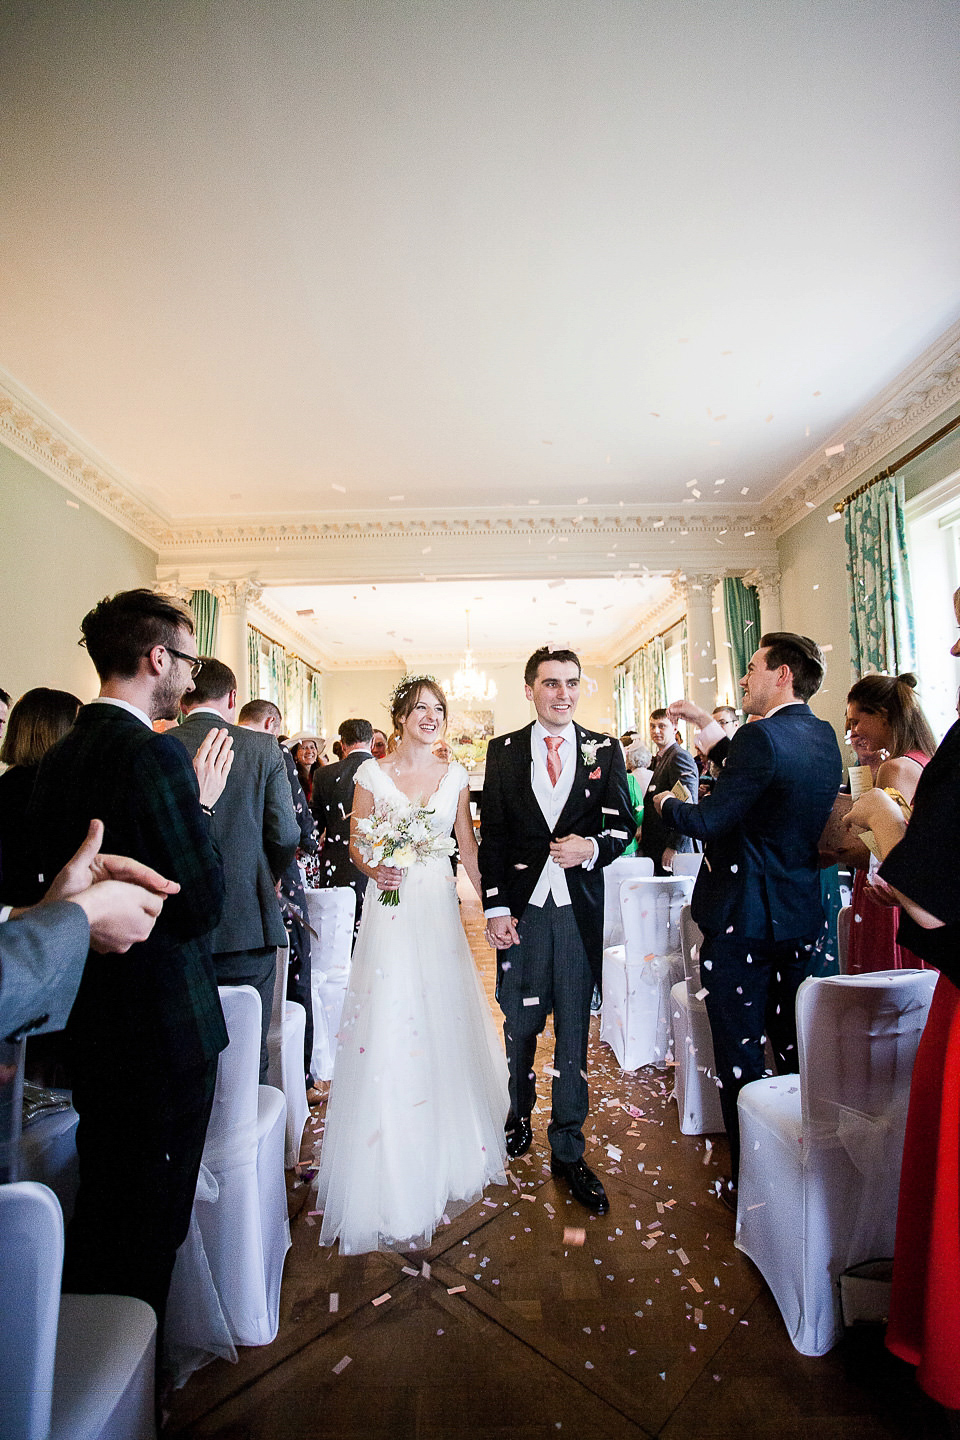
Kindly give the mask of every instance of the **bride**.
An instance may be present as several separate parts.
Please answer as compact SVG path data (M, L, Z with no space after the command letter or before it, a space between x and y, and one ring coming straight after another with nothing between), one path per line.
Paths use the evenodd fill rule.
M508 1108L506 1060L463 931L449 856L436 855L405 870L367 863L358 849L356 822L372 814L377 800L428 808L431 828L439 835L455 834L464 868L479 895L480 882L466 771L456 761L445 765L432 751L446 724L447 701L432 676L405 677L391 697L396 749L382 761L368 759L357 769L350 847L350 859L370 877L343 1011L317 1179L319 1207L324 1211L319 1244L340 1243L340 1254L429 1246L436 1224L475 1203L488 1183L504 1184L504 1123ZM379 892L400 889L396 907L381 905Z

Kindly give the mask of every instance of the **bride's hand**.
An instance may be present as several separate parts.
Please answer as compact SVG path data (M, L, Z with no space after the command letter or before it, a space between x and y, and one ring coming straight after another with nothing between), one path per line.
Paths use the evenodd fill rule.
M403 876L403 870L382 863L377 867L373 877L380 891L390 891L399 889Z

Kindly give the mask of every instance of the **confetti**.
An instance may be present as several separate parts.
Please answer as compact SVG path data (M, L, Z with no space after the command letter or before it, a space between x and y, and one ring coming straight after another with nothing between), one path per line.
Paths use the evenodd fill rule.
M344 1356L332 1369L333 1373L339 1375L351 1362L351 1356Z
M459 1293L465 1293L466 1289L465 1284L453 1287L448 1287L447 1290L448 1295L453 1295Z
M338 1312L339 1306L339 1296L338 1292L331 1292L329 1296L329 1313L334 1314Z
M570 1227L565 1227L563 1237L564 1244L575 1246L582 1246L585 1242L586 1236L586 1232L584 1228Z
M374 1307L380 1306L391 1298L390 1292L386 1292L373 1300L372 1303Z

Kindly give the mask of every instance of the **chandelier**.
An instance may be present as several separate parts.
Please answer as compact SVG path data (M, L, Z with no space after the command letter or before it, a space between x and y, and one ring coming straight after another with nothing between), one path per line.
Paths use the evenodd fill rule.
M474 664L470 643L469 610L466 610L466 648L457 670L447 687L449 695L459 702L471 705L491 702L496 696L498 689L492 680L488 682L484 673L478 670Z

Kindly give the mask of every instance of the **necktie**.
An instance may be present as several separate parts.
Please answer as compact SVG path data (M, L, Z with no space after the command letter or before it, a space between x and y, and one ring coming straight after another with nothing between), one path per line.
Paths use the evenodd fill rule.
M547 749L547 771L551 784L555 787L560 777L562 766L559 754L559 747L564 743L562 737L554 736L545 737Z

